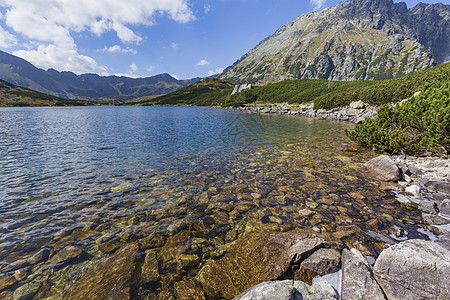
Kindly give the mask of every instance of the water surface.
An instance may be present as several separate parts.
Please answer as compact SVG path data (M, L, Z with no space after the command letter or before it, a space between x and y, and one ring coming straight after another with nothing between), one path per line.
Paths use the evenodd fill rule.
M30 281L46 284L45 296L60 295L94 262L124 246L153 234L161 235L162 243L170 236L188 230L190 237L207 238L211 242L196 254L201 258L188 270L180 271L175 264L163 271L174 278L168 283L170 290L175 282L184 278L194 277L205 261L220 247L251 231L290 231L300 229L313 232L331 233L348 244L362 243L376 254L381 243L367 238L366 231L390 235L421 236L417 231L420 216L417 210L402 206L359 171L359 166L374 154L366 151L355 154L346 154L335 150L340 144L349 142L343 130L353 128L352 124L285 116L249 114L223 109L187 107L75 107L71 108L0 108L0 272L5 276L25 266L27 275L9 287L10 291ZM53 269L56 253L68 245L80 248L90 255ZM51 250L48 260L30 266L16 263L31 256L45 247ZM150 292L158 294L162 286Z

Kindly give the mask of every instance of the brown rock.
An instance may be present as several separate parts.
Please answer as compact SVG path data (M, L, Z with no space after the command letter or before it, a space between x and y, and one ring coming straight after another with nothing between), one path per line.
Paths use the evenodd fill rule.
M157 253L155 249L147 250L144 263L142 267L141 274L141 279L144 285L146 285L151 282L156 281L159 279L158 263L157 258Z
M204 300L206 299L204 294L202 290L196 282L196 281L191 279L191 280L176 282L174 286L174 289L178 300Z
M64 265L71 262L76 260L81 257L85 253L82 248L75 246L67 246L57 252L50 260L50 264L53 265Z
M139 250L138 245L132 244L119 250L113 255L98 262L89 270L76 282L75 282L63 296L64 299L130 299L133 282L133 277L136 267L136 254Z
M1 291L13 285L17 282L17 279L13 276L7 276L5 275L0 277L0 291Z
M401 179L401 171L392 159L387 155L381 155L371 160L364 164L364 167L370 172L371 172L374 177L380 180L389 181L397 181Z

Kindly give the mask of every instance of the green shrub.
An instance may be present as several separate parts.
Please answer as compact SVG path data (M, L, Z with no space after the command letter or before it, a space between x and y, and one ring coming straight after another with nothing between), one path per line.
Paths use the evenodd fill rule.
M346 134L352 139L379 150L385 152L396 154L402 153L407 154L421 154L428 153L437 154L448 153L450 149L450 84L447 80L438 88L429 87L424 89L419 96L413 97L403 103L391 107L386 105L381 106L376 117L373 119L367 118L362 122L356 125L354 131L346 131Z

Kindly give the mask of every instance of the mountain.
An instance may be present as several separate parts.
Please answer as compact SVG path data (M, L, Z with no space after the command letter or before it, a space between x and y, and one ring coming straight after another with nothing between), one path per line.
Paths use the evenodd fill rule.
M0 78L16 85L32 89L37 91L71 99L77 98L102 100L107 101L112 100L120 103L126 99L165 94L189 85L201 78L197 78L186 80L178 80L167 74L162 74L145 78L134 78L111 76L100 76L96 74L87 74L77 75L71 72L60 72L53 69L45 70L36 67L25 60L10 54L0 51Z
M228 82L215 78L208 77L198 81L191 85L177 90L166 95L150 99L142 99L141 101L132 103L132 102L127 103L128 106L133 104L138 105L186 105L209 106L222 101L232 92L234 85Z
M55 96L42 93L29 89L16 86L6 81L0 80L0 107L35 106L78 106L99 105L93 102L82 100L71 100L62 98Z
M420 3L409 10L404 2L394 4L392 0L348 0L330 8L300 16L275 32L242 57L222 74L219 78L236 83L252 83L263 84L288 79L297 79L301 78L341 80L372 79L389 79L420 70L450 60L450 5Z

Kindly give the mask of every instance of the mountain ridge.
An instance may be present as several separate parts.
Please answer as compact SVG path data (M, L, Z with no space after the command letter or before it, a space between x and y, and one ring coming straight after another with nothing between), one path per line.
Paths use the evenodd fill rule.
M300 16L280 28L273 34L262 41L221 74L220 78L237 83L248 83L263 84L288 79L298 79L303 78L341 80L374 79L386 79L393 78L442 63L450 58L449 42L450 36L450 5L420 3L409 10L404 2L395 3L391 0L349 0L317 12L311 12Z
M77 75L71 72L65 71L60 72L54 69L44 70L36 67L27 61L6 52L0 51L0 79L7 81L15 85L31 89L56 96L71 99L95 99L99 101L107 102L111 100L117 102L121 102L126 99L165 94L189 85L197 81L202 78L196 78L184 80L178 80L166 73L144 78L135 78L112 76L101 76L97 74L85 74Z

